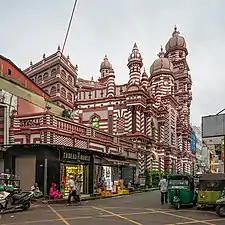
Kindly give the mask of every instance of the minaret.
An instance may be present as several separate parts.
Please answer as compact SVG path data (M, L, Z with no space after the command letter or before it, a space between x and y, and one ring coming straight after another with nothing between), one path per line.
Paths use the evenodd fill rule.
M141 71L142 65L143 67L142 57L140 53L136 43L135 43L133 47L132 52L129 57L128 59L128 63L127 65L130 71L129 73L130 77L128 85L129 83L129 85L133 84L140 85Z
M148 76L144 68L144 71L143 71L141 80L142 86L143 87L147 90L148 84L149 84L148 80Z
M115 77L113 68L110 68L109 71L109 73L107 81L107 97L114 97L115 95Z

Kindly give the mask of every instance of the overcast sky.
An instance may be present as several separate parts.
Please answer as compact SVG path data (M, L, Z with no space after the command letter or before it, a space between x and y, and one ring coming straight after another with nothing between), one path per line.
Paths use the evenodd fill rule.
M148 73L151 64L157 57L161 43L163 47L171 36L175 23L181 34L185 37L189 52L188 61L193 82L193 99L191 111L191 120L194 125L201 125L201 116L216 113L225 107L225 72L224 68L225 62L224 52L225 48L225 0L219 0L163 0L159 1L147 0L79 0L64 54L70 54L71 63L79 65L79 76L88 79L93 76L96 80L99 76L99 66L106 53L115 71L117 83L121 84L128 81L127 59L134 43L137 42L140 51L144 59L144 65ZM1 2L0 11L0 53L14 61L22 69L28 67L31 59L34 63L42 58L43 52L47 55L54 53L58 44L62 45L74 0L8 0Z

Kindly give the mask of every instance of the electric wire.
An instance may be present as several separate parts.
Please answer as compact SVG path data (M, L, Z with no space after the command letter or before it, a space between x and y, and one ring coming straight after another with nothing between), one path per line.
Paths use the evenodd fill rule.
M70 19L66 34L63 45L61 53L62 52L63 54L63 50L64 51L67 40L69 33L72 22L74 15L75 10L77 5L78 0L75 0L74 3Z

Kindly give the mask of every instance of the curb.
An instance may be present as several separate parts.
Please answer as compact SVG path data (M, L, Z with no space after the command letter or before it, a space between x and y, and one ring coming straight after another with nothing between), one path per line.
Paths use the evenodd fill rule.
M128 196L126 195L114 195L112 196L93 196L82 198L81 201L89 201L93 200L102 199L113 198L121 196ZM59 200L45 200L41 202L44 204L63 204L67 203L67 199L61 199ZM153 188L149 189L146 189L132 192L129 194L127 195L132 195L141 193L146 192L150 192L156 190L158 190L158 188Z

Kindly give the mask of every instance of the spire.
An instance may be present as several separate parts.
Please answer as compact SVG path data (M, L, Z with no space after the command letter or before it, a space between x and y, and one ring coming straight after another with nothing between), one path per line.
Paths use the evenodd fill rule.
M70 56L68 54L67 59L68 60L70 60Z
M132 52L136 51L140 51L139 50L137 46L136 42L135 42L133 47Z
M57 51L61 51L60 45L58 45L57 50Z
M161 44L160 52L158 54L159 58L164 58L165 53L164 53L162 45Z
M30 66L34 65L33 64L32 59L30 62Z
M175 36L177 36L181 33L178 31L176 24L174 27L174 30L172 34L173 38Z
M47 58L46 57L45 52L43 55L43 59Z

